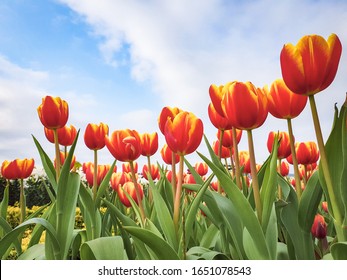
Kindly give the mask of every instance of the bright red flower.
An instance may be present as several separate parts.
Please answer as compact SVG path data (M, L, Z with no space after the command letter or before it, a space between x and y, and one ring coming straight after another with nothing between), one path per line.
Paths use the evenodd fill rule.
M243 166L243 170L242 170L244 174L250 174L251 172L250 163L250 159L249 152L247 151L240 151L239 154L239 161L241 169Z
M84 137L84 141L87 147L92 150L98 150L102 149L105 145L105 137L108 135L109 131L109 126L103 123L97 124L93 124L89 123L86 128L85 131Z
M166 164L171 165L172 163L172 156L173 152L172 151L167 144L166 145L165 143L160 152L163 160ZM179 162L180 159L178 154L175 154L175 161L176 163Z
M65 125L64 127L57 129L58 135L58 143L63 146L71 146L76 138L77 132L76 128L72 125L69 126ZM45 136L49 142L54 143L54 131L45 127L44 128Z
M318 35L306 35L300 39L296 46L289 44L285 44L280 55L280 60L283 79L289 89L298 94L307 95L313 95L325 89L331 84L335 77L342 51L342 46L337 34L331 34L327 40Z
M287 158L291 153L290 143L289 134L286 132L278 132L271 131L268 136L267 145L268 150L271 154L274 142L275 136L278 135L277 138L279 142L278 148L278 152L277 157L279 159Z
M106 136L105 140L107 148L114 157L118 160L123 162L136 160L141 154L141 142L140 137L137 131L128 129L123 130L117 130L112 133L110 137Z
M46 128L51 129L57 129L65 126L67 122L69 114L69 110L67 102L59 97L45 96L47 97L42 98L42 102L37 109L38 115L41 122Z
M280 173L283 177L288 176L289 172L289 165L287 161L281 161L280 169Z
M151 163L151 167L149 171L148 169L148 166L146 165L143 166L142 173L143 177L147 180L148 180L148 176L147 173L150 172L150 173L152 180L160 179L158 178L160 177L158 165L152 164Z
M67 156L64 152L60 151L60 164L63 165L65 161L65 159ZM70 166L70 170L74 167L76 160L76 159L75 155L73 155ZM54 159L54 167L56 167L56 159Z
M225 130L223 134L222 145L223 146L227 148L233 148L234 146L232 134L232 130L231 129L229 130ZM240 141L242 136L242 130L236 129L236 133L237 145ZM221 132L219 129L217 132L217 138L220 139L220 136Z
M182 110L176 107L169 107L167 106L163 108L159 116L158 120L159 128L163 135L164 133L165 135L165 126L168 119L174 119L176 115L183 111Z
M122 165L122 172L129 173L131 173L131 167L129 162L124 162ZM133 162L134 172L137 173L138 171L138 164L137 162Z
M312 235L316 238L319 239L323 239L326 237L327 233L327 226L325 220L323 216L319 214L316 214L311 230Z
M208 172L208 165L204 162L197 162L194 167L194 168L199 175L202 176L206 175Z
M307 164L312 164L317 162L319 158L319 153L316 142L308 141L306 142L296 143L296 152L298 164L309 165Z
M113 173L110 180L111 186L114 189L112 190L118 191L119 186L122 186L127 182L131 181L131 177L129 173L123 172L117 172Z
M5 160L2 164L1 169L1 173L4 178L10 180L20 179L24 179L30 176L34 168L34 163L35 165L34 159L29 159L25 158L27 159L16 159L12 161L9 161Z
M209 118L211 122L216 128L220 130L224 130L231 129L232 127L228 120L228 119L221 115L217 112L213 105L213 103L210 103L208 107L208 112Z
M273 82L267 95L268 103L268 109L271 115L277 118L282 119L292 119L298 116L302 112L306 105L308 97L306 96L296 94L289 89L286 85L282 79L278 79Z
M135 186L133 182L129 181L127 182L125 182L122 187L119 187L117 191L119 198L123 205L124 205L127 207L131 207L131 204L125 193L126 192L132 197L137 204L138 204L138 200L137 199ZM143 188L141 184L137 184L141 200L143 197Z
M211 84L209 88L209 92L210 98L212 102L214 108L217 113L222 117L225 117L224 112L221 104L224 93L223 91L224 85L216 86L215 84Z
M169 118L166 123L164 137L165 135L166 142L172 151L180 155L185 155L189 154L193 152L197 149L201 142L203 134L203 122L192 113L183 111L178 114L172 119Z
M219 155L219 140L217 140L213 142L213 147L212 145L213 150L217 156L220 156L220 158L229 158L230 156L230 152L229 148L227 148L223 146L222 147L221 155Z
M141 154L144 156L152 156L157 152L158 148L158 136L157 132L155 132L151 134L150 133L146 133L140 134L141 144L142 150Z
M240 129L246 130L250 130L258 127L262 125L265 121L267 117L268 113L267 103L267 99L266 95L262 89L256 87L250 82L233 82L226 85L223 89L224 95L223 96L221 105L225 116L229 121L233 127Z
M110 169L110 165L98 165L97 168L97 186L100 186L101 183ZM93 186L94 171L94 167L95 166L91 165L87 169L85 175L86 175L86 179L89 185L92 186Z

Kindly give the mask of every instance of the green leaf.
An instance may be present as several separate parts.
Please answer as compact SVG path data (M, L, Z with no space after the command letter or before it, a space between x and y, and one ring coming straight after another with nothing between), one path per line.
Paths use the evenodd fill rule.
M137 227L136 227L127 226L123 228L128 232L133 236L134 236L143 242L155 253L159 260L179 260L178 256L174 250L166 241L159 237L154 233L149 230Z
M269 219L265 235L266 240L270 255L271 255L271 259L275 259L277 258L277 254L278 234L277 218L276 214L275 205L273 204L271 215Z
M336 260L347 260L347 242L340 242L333 244L331 247L331 254L335 261Z
M112 236L108 237L103 237L88 241L82 244L81 249L80 255L82 260L127 260L126 255L124 250L123 241L120 236Z
M36 244L26 250L25 252L18 257L18 260L45 260L45 245L43 244Z
M205 232L200 242L200 246L206 248L212 248L214 247L216 243L216 239L219 237L219 229L213 224L211 224Z
M107 173L102 182L101 182L97 192L96 201L96 207L98 208L100 207L101 199L104 194L106 190L109 186L109 184L113 171L114 173L114 168L116 163L116 159L111 166L110 169Z
M0 204L0 217L4 219L5 221L7 218L7 212L9 197L9 185L7 184L4 190L3 194L3 198ZM3 229L1 227L0 232L0 238L3 237L4 233Z

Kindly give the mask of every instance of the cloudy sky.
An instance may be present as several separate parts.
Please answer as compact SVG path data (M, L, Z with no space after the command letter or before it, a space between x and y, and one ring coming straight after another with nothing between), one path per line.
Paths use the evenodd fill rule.
M46 141L36 109L45 95L59 96L69 102L70 114L69 123L82 130L76 153L77 160L83 162L92 160L92 152L84 147L83 135L86 124L103 122L109 125L110 131L127 128L136 129L141 133L159 131L157 123L158 115L164 106L178 107L192 112L203 120L205 132L211 143L215 140L216 129L209 122L207 111L209 100L208 89L211 84L224 84L232 80L249 81L260 87L268 85L281 76L279 55L284 43L296 43L303 35L318 34L326 38L332 33L338 34L344 48L347 43L347 2L343 0L282 0L247 0L243 1L209 0L202 1L122 0L1 0L0 5L0 162L17 158L34 157L38 165L41 163L32 139L32 134L41 142L48 154L53 156L53 146ZM333 110L335 102L340 107L344 102L347 85L346 75L347 59L343 49L339 70L331 87L315 96L325 139L328 135L332 124ZM286 122L269 116L264 125L253 132L255 140L257 162L263 162L268 155L266 144L268 133L273 130L287 130ZM307 106L302 115L293 121L294 131L297 141L311 141L315 138L309 106ZM100 152L100 164L112 163L112 158L106 148ZM240 142L240 150L247 148L246 136ZM206 149L203 142L198 150L204 153ZM192 163L200 159L195 155L190 156ZM165 143L161 136L160 147ZM155 157L160 160L159 151Z

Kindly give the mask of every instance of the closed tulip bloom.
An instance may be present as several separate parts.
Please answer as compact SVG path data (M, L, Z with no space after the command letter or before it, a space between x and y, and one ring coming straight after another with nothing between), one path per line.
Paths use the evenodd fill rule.
M142 150L141 154L144 156L152 156L157 152L158 148L158 136L157 132L155 132L151 134L150 133L146 133L140 134L141 144Z
M110 137L106 136L105 140L107 148L114 157L118 160L123 162L136 160L141 154L141 142L140 137L137 131L128 129L123 130L117 130L112 133Z
M94 150L99 150L105 147L105 137L108 135L109 131L109 126L103 123L97 124L93 124L89 123L86 128L85 130L84 139L85 144L89 149Z
M131 181L131 177L129 173L123 172L116 172L114 173L113 173L110 180L111 186L113 190L118 191L119 186L122 186L127 182Z
M41 122L46 128L51 129L57 129L62 127L66 125L68 118L69 114L69 110L67 102L59 97L46 96L42 99L42 103L40 105L37 109L38 115Z
M276 79L272 84L267 94L268 104L268 109L271 115L277 118L282 119L292 119L298 116L304 109L307 103L308 96L300 95L296 94L289 89L284 82L283 79Z
M58 135L58 143L63 146L71 146L76 138L77 132L76 128L72 125L69 126L65 125L64 127L57 129ZM47 129L49 128L44 127L44 132L46 137L49 142L54 143L54 133L52 129Z
M223 91L224 85L216 86L218 85L212 84L211 84L209 88L209 93L211 101L215 110L220 116L225 117L224 112L222 108L222 104L221 104L224 93Z
M232 128L231 124L229 123L228 119L218 113L214 107L212 103L210 103L208 107L208 112L209 118L211 122L217 129L222 130L227 130Z
M65 152L60 151L60 161L61 165L63 165L65 161L66 156L67 158L67 154L65 154ZM74 167L76 160L76 159L75 155L73 155L70 166L70 170ZM56 159L54 159L54 165L56 168Z
M130 162L124 162L122 165L122 172L129 173L131 173L131 167L129 163ZM137 162L133 162L134 172L137 173L138 171L138 164Z
M280 173L283 177L288 176L289 172L289 165L287 161L281 161L280 169Z
M31 175L34 168L34 163L35 165L34 159L29 159L25 158L27 159L16 159L12 161L9 161L5 160L2 164L1 169L1 173L4 178L9 180L22 179L28 178Z
M145 164L142 169L142 174L145 179L148 180L149 177L148 177L147 173L150 173L152 180L160 179L158 178L160 177L158 165L155 164L151 164L151 168L149 169L147 164Z
M166 142L172 151L180 155L185 155L189 154L193 152L197 149L201 142L203 134L203 122L192 113L188 112L181 112L172 119L168 119L165 126L165 131L164 135L166 140Z
M199 175L202 176L206 175L208 172L208 165L204 162L197 162L194 167L194 168Z
M240 151L239 154L239 160L241 169L243 166L243 170L242 170L244 174L249 174L251 173L250 162L249 152L247 151Z
M97 168L97 186L100 186L101 183L110 169L110 165L98 165ZM94 169L92 165L91 168L88 168L85 173L88 184L92 186L93 184L94 173Z
M342 51L342 46L337 34L331 34L327 40L318 35L306 35L300 39L296 46L289 43L284 45L280 55L280 60L283 79L289 89L298 94L307 95L313 95L325 89L331 84L335 77Z
M135 186L133 182L129 181L123 184L122 189L120 186L117 191L119 198L123 205L127 207L131 207L131 204L125 193L126 191L138 205L138 200L137 198ZM143 197L143 188L141 184L137 184L141 200Z
M164 162L169 165L173 164L172 163L172 151L167 144L164 144L164 145L160 151L160 153ZM175 162L178 162L179 160L179 155L177 154L175 154Z
M325 220L323 216L319 214L316 214L311 230L312 235L316 238L319 239L323 239L326 237L327 233L327 226Z
M159 128L163 135L164 133L165 135L165 126L168 119L174 119L175 116L179 114L182 110L176 107L171 107L167 106L163 108L159 116L158 120Z
M229 148L227 148L223 146L222 147L221 155L219 155L219 142L220 144L219 140L215 140L217 141L214 141L212 146L213 150L218 157L223 158L229 158L230 156L230 152Z
M223 147L230 148L234 147L232 132L231 128L230 130L225 130L223 134L222 145ZM242 136L242 130L236 129L236 133L237 145L240 141ZM217 138L220 139L220 136L221 132L219 129L217 133Z
M233 127L240 129L246 130L250 130L258 127L262 125L265 121L267 117L268 113L267 103L267 99L266 95L262 89L256 87L250 82L234 82L229 84L223 88L224 94L222 100L222 108L225 116L229 121Z
M307 164L312 164L317 162L319 158L319 152L316 143L311 141L306 142L296 143L296 152L298 163L298 164L309 165Z
M275 136L278 135L277 138L279 142L278 148L278 152L277 157L279 159L287 158L291 153L290 142L289 138L289 134L286 132L278 132L271 131L268 136L267 145L268 150L271 154L274 142Z

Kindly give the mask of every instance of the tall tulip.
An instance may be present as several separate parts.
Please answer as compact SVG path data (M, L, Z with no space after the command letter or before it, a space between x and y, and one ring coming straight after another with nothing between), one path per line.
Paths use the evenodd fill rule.
M24 191L24 179L28 178L32 173L33 171L35 162L34 159L30 159L24 158L26 159L16 159L12 161L8 161L6 160L2 163L1 168L1 173L3 177L9 180L13 180L18 179L20 180L20 199L19 203L20 205L20 222L21 224L24 220L26 215L26 203Z
M158 135L157 132L153 132L155 133L146 133L140 134L141 144L142 150L141 154L147 158L147 165L149 166L153 165L151 163L150 157L154 155L157 152L159 143L158 139Z
M64 127L60 128L57 130L58 134L58 143L63 146L71 146L76 138L77 132L76 128L72 125L69 126L65 125ZM54 131L45 127L44 128L44 132L46 137L48 141L54 144Z
M208 165L204 162L197 162L196 164L195 162L194 168L200 176L203 176L207 174L208 172Z
M286 132L277 132L271 131L268 136L267 145L268 150L271 154L274 141L276 135L279 142L278 149L277 158L280 159L287 158L291 153L290 142L289 138L289 134Z
M164 162L169 165L170 164L172 164L173 154L174 156L175 162L178 162L179 160L179 155L176 154L172 152L172 151L166 143L165 143L160 151L161 156Z

